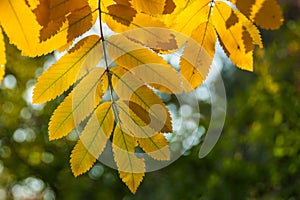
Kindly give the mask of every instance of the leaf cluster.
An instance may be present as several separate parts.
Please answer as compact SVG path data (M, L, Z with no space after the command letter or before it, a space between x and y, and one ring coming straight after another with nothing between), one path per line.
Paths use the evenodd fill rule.
M0 79L4 76L5 50L2 29L8 37L11 43L15 45L21 50L23 55L33 57L47 54L55 50L68 52L40 76L35 86L33 98L34 103L46 102L64 94L68 90L72 90L54 112L49 123L49 140L62 138L75 129L84 126L71 156L71 167L75 177L89 170L110 141L113 155L121 178L132 192L135 193L146 171L145 158L136 154L139 147L143 153L155 160L170 160L170 151L163 133L172 133L172 126L170 114L163 101L153 92L153 88L161 92L172 93L189 92L200 85L206 78L213 60L217 41L232 62L241 69L253 71L253 53L255 46L263 47L258 26L265 29L277 29L283 23L282 12L276 0L233 0L229 1L215 0L104 0L100 1L92 0L73 1L69 0L1 0L0 5L0 17ZM183 48L178 72L159 55L174 52ZM100 32L96 35L82 36L96 23L99 18ZM107 24L117 34L105 39L103 32L103 23ZM107 93L111 96L109 102L102 97Z

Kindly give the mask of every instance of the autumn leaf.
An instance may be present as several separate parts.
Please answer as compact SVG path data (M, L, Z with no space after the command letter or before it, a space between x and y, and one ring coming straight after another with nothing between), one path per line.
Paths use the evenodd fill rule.
M267 29L273 29L271 30L277 29L281 26L283 22L283 18L282 13L280 6L277 2L276 0L259 0L255 1L251 0L231 0L233 4L235 4L240 11L244 14L256 24L262 28Z
M117 125L115 128L113 135L113 147L112 147L114 155L114 159L117 165L119 172L120 177L124 183L128 186L132 193L135 193L142 180L144 176L145 168L145 164L143 159L136 157L135 153L135 148L138 144L135 138L123 131L123 129Z
M180 63L180 72L182 76L188 82L188 86L184 87L187 92L197 87L202 84L209 72L210 67L212 63L215 52L216 38L216 33L213 27L208 21L204 23L199 25L192 33L191 38L187 43L184 49L183 55L182 55Z
M122 181L127 185L131 192L135 193L143 178L147 168L144 158L148 157L157 161L166 161L170 159L169 145L163 133L173 133L171 114L165 104L155 92L178 94L191 92L204 82L207 76L214 58L216 45L220 44L229 59L238 67L245 70L253 71L253 54L255 46L263 47L259 30L256 25L266 29L277 29L283 23L282 12L276 0L232 0L228 1L194 0L190 1L172 0L84 0L80 1L64 0L1 0L0 9L6 12L0 12L0 80L4 77L5 47L2 30L7 36L10 43L16 45L23 55L33 57L50 53L55 50L67 52L39 77L34 89L33 103L44 103L60 96L66 96L51 117L49 124L49 140L62 138L78 127L83 127L82 131L78 129L79 139L72 152L70 161L72 172L76 176L87 172L101 155L108 141L112 143L112 153ZM167 62L161 54L170 54L182 49L184 52L177 54L180 58L179 69ZM114 32L112 36L105 36L104 31L104 22ZM100 31L92 27L99 18ZM92 36L88 31L99 31Z
M80 47L78 50L73 52L72 49L57 62L53 65L39 77L34 89L33 98L33 103L42 103L50 100L60 95L65 91L73 84L78 80L93 67L99 62L102 56L102 46L100 40L98 36L89 36L78 43L74 48L75 50L79 45Z
M163 129L161 128L164 124L160 121L156 121L152 124L146 124L144 120L145 120L143 114L149 115L147 113L133 112L137 110L134 107L139 105L133 103L130 107L125 103L121 101L117 102L119 114L120 122L122 125L123 130L130 134L134 137L136 137L139 143L141 148L148 154L155 159L160 160L169 160L170 156L169 147L167 142L164 136L159 131ZM152 116L154 115L149 114Z
M100 68L96 68L89 73L74 89L65 99L58 107L54 112L50 120L49 127L49 139L51 140L58 139L67 135L71 131L90 114L91 114L93 110L100 102L95 102L95 92L97 89L98 84L104 76L103 77L104 69ZM104 92L102 91L102 96Z
M80 136L80 138L77 143L72 152L70 163L71 163L71 168L74 175L77 176L89 170L103 151L110 136L113 130L114 124L112 108L110 102L106 102L98 106L94 113L93 113L83 131Z

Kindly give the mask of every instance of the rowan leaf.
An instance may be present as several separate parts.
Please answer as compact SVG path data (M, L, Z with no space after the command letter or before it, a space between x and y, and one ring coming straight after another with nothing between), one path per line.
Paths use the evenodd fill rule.
M98 105L98 102L95 102L95 97L98 85L102 78L104 78L103 74L105 69L99 68L95 68L85 77L80 82L68 96L64 100L58 107L54 112L50 120L49 127L49 139L51 140L58 139L65 136L77 126L81 122L92 113L93 109ZM102 90L102 95L104 92Z
M78 176L82 174L91 169L91 168L94 164L95 163L97 158L96 158L92 155L90 153L81 140L78 140L76 145L75 146L72 151L70 162L71 164L71 168L74 175L74 176Z
M0 0L0 23L9 38L11 43L15 44L18 48L22 50L23 55L36 55L36 47L39 41L38 42L39 29L40 29L39 25L35 19L35 15L31 11L29 7L26 4L24 0Z
M199 25L208 21L211 10L211 8L208 4L212 1L210 0L204 0L200 1L194 1L185 7L185 9L177 15L173 22L173 26L171 26L171 28L179 32L188 36L190 36L193 30L195 30Z
M216 33L213 27L209 22L206 22L201 24L193 31L191 35L191 39L188 40L186 45L182 56L180 62L180 72L182 76L186 79L189 84L184 87L187 92L197 87L202 84L209 72L210 67L212 63L215 52L216 38Z
M1 27L0 28L0 85L1 83L1 82L4 76L5 72L6 57L5 52L5 46L3 34Z
M137 142L135 138L131 136L122 130L122 129L118 124L115 128L113 136L113 145L112 149L114 154L114 159L117 165L120 177L124 183L128 186L132 193L135 193L141 182L144 176L145 168L145 164L143 159L136 157L135 152L135 147L137 146Z
M135 76L130 76L130 71L126 71L125 68L117 67L112 70L113 75L112 78L112 83L114 90L120 99L123 100L131 101L137 104L142 108L156 117L159 122L163 122L163 127L165 132L172 132L172 127L171 118L168 110L162 100L149 88L140 80L135 78ZM126 73L130 77L123 80L122 76Z
M164 12L165 5L165 1L167 0L131 0L132 2L133 7L139 12L145 13L150 15L154 15L161 14Z
M232 3L234 3L240 11L259 26L262 28L267 29L273 29L271 30L277 29L281 26L283 22L283 18L282 11L280 7L280 6L276 0L255 0L257 1L251 0L232 0Z
M168 143L165 137L162 133L156 133L156 134L150 137L146 138L137 138L139 145L143 150L144 151L153 158L157 160L170 160L170 152Z
M96 160L102 153L111 134L113 130L114 122L113 116L112 107L110 102L106 102L101 104L91 116L88 122L80 136L80 138L77 143L72 153L70 162L72 171L75 176L81 175L90 169Z
M114 31L117 32L122 32L130 30L140 28L151 27L168 28L165 24L162 19L158 18L142 13L136 13L131 22L130 20L132 19L128 17L128 14L125 15L125 17L121 16L118 15L121 15L116 13L112 12L114 13L105 13L106 15L105 17L105 21L109 27L110 28ZM125 25L128 24L130 25Z
M223 2L216 2L212 12L211 19L212 23L215 28L219 38L221 44L225 51L225 52L234 64L243 69L251 71L253 70L253 49L255 44L262 46L260 37L259 32L255 26L243 15L238 11L233 9L227 4ZM245 32L249 33L250 37L245 37ZM246 38L248 41L244 41ZM250 42L250 49L249 46L249 41Z
M164 59L150 50L140 45L129 40L125 37L120 35L109 37L108 42L109 44L107 49L109 55L114 62L128 70L130 70L138 77L145 82L159 90L169 93L182 93L180 78L179 80L176 70L169 65Z
M98 36L93 35L86 38L79 43L78 42L78 46L81 46L77 51L72 51L63 56L60 60L53 65L39 77L34 89L33 98L33 103L42 103L50 100L55 98L60 95L65 91L85 74L93 67L99 62L102 56L102 45ZM82 46L81 43L85 43ZM76 45L74 48L76 49Z
M169 160L170 156L168 143L165 138L160 132L156 132L162 129L164 123L157 122L157 121L147 124L141 119L145 117L140 114L144 114L148 115L148 113L142 113L140 112L137 114L131 111L133 110L137 110L133 108L139 104L134 104L129 107L125 102L119 101L117 103L118 107L120 123L121 123L123 130L130 134L138 139L136 140L140 142L140 147L149 155L155 159L160 160Z
M122 1L118 3L111 5L107 7L109 15L116 21L126 26L129 26L135 16L137 12L136 11L129 2L130 1Z

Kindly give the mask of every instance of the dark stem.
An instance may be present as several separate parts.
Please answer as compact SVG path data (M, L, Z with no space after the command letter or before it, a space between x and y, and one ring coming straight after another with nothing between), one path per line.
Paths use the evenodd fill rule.
M108 85L110 96L112 102L112 106L115 117L116 120L119 121L118 114L115 102L113 95L113 90L111 78L111 72L109 69L108 60L107 56L106 47L105 45L106 41L104 37L103 29L102 18L101 4L101 0L99 0L98 3L99 21L100 29L100 33L103 50L103 53L105 65L105 72L107 76L108 80Z

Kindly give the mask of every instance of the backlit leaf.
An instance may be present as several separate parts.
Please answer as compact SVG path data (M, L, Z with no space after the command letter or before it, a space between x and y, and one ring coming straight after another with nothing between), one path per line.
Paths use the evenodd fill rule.
M87 171L93 166L96 161L97 158L96 158L92 155L90 153L84 145L81 140L78 140L78 141L74 148L73 149L70 160L72 172L73 172L74 176L78 176Z
M74 89L64 100L58 107L54 112L50 120L49 127L49 139L51 140L58 139L67 135L71 131L90 114L91 114L93 110L98 104L98 102L95 103L95 97L97 89L98 84L104 76L103 77L104 69L100 68L96 68L89 73Z
M151 124L147 124L139 117L143 116L139 114L146 114L144 113L137 113L140 115L137 115L129 109L128 105L124 102L118 101L117 103L118 107L120 122L122 125L123 130L130 134L134 137L136 137L139 143L141 148L149 155L155 159L160 160L169 160L169 149L168 144L164 136L160 132L154 131L158 129L161 130L162 124L155 122ZM135 105L130 106L134 107Z
M187 91L191 91L188 89L193 89L199 86L205 80L210 68L215 53L216 37L216 33L214 29L210 23L206 22L206 23L201 24L193 31L191 35L191 39L187 41L180 63L180 72L183 77L189 82L190 88L186 86L185 89Z
M230 6L223 2L216 2L212 14L211 19L219 37L220 43L224 49L226 54L231 60L235 64L239 67L246 70L253 71L253 49L255 44L262 46L260 37L259 32L255 26L244 16L240 12L233 9ZM249 33L251 37L245 37L244 31ZM249 50L249 42L253 43L252 44ZM243 39L248 39L248 42L244 42Z
M162 133L156 133L156 134L150 137L146 138L137 138L139 145L143 150L153 158L157 160L170 160L170 152L168 143L166 139Z
M81 45L84 41L84 43L79 50L65 55L57 62L53 65L39 77L34 89L33 98L34 103L41 103L55 98L60 95L65 91L73 84L78 80L93 67L99 62L102 56L102 46L100 40L98 36L93 35L86 38L77 45Z
M131 0L134 7L138 12L142 12L151 15L162 14L164 10L165 4L165 0Z
M187 6L182 12L180 12L176 18L173 23L175 25L170 28L176 29L175 30L180 32L185 35L190 36L193 30L195 29L201 24L207 21L209 17L210 11L211 13L211 8L209 5L210 0L204 0L200 1L195 1Z
M144 176L145 168L145 164L143 159L141 158L137 158L134 152L135 152L135 147L137 146L137 142L135 138L126 133L117 125L115 128L113 136L113 147L114 159L117 165L119 172L120 177L124 183L128 186L132 193L135 193L142 180Z
M113 71L112 83L115 91L121 100L126 100L131 101L141 106L145 110L149 113L151 108L151 114L155 116L159 121L164 123L165 132L172 132L171 118L167 108L160 98L149 88L140 80L135 78L131 73L130 71L126 71L125 69L120 67L116 67ZM126 73L130 78L123 79L122 76Z
M38 39L39 31L40 27L36 20L34 15L26 4L24 0L0 0L0 22L5 32L9 38L11 43L15 44L18 48L22 50L23 55L32 55L36 54L36 46L39 42Z
M237 7L240 11L262 28L267 29L277 29L281 26L283 22L283 18L282 11L280 7L280 6L276 0L255 0L257 1L251 0L232 0L232 1Z
M111 58L114 62L127 69L132 71L136 75L146 83L164 92L173 93L179 93L182 91L180 81L177 74L175 69L170 66L164 59L150 50L139 45L129 40L126 37L119 35L113 36L108 39L108 52ZM154 82L147 82L151 80Z
M100 105L92 115L80 136L80 138L72 153L70 163L71 161L71 166L73 174L77 176L89 170L100 155L104 149L109 138L113 130L114 122L112 109L110 101Z

